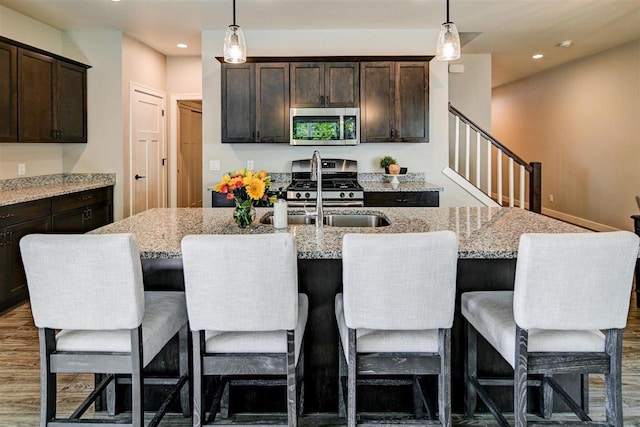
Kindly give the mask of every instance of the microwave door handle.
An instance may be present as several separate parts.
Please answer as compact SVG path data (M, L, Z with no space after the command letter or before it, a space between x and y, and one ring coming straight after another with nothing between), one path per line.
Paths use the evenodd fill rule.
M340 119L339 123L340 129L340 135L339 139L342 141L344 141L344 115L340 115Z

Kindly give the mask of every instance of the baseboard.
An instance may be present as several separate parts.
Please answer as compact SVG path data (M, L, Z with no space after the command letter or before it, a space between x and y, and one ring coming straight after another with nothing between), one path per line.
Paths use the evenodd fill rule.
M546 215L553 218L557 219L592 230L597 231L618 231L619 229L603 224L561 212L546 208L542 208L542 214Z

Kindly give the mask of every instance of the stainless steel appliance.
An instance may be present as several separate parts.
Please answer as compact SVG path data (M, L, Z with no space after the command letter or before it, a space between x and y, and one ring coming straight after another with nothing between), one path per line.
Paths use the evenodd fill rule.
M290 145L357 145L360 141L360 108L290 108Z
M342 159L322 159L321 187L322 202L325 207L364 206L364 191L357 181L357 161ZM291 169L292 177L292 182L287 188L287 200L290 207L315 207L316 203L317 187L317 182L311 180L311 159L293 160Z

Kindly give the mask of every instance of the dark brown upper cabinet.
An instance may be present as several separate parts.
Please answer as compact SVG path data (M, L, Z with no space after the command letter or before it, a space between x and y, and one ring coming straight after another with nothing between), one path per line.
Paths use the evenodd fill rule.
M222 104L221 108L222 120L222 143L250 143L257 142L268 143L289 142L289 63L246 63L237 65L231 64L221 64Z
M19 142L87 142L86 105L86 67L63 61L41 53L19 48L18 53L18 99L19 121Z
M429 73L428 62L424 61L411 62L375 61L373 62L361 62L360 67L361 126L361 142L428 142L429 132L429 96L428 89Z
M359 103L359 62L292 62L290 67L291 73L291 107L300 108L326 107L330 108L347 107L357 107Z
M17 89L17 47L0 41L0 142L15 142L18 140Z

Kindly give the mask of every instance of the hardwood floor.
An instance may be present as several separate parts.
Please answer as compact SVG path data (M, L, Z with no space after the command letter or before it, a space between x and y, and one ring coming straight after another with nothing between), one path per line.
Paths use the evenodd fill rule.
M40 404L38 335L31 316L29 305L25 304L0 316L0 426L5 427L37 426L39 422L39 408ZM628 322L624 337L623 370L623 390L625 426L640 426L640 309L636 308L635 293L632 299ZM91 387L92 375L61 375L58 381L60 415L71 413L77 404L83 400ZM593 418L603 419L604 409L602 376L592 375L590 381L590 405ZM481 415L469 420L457 414L454 418L454 425L495 426L493 419L487 415ZM341 425L340 420L333 417L319 416L308 416L300 423L304 425ZM189 426L191 421L177 414L170 414L162 421L161 426ZM573 417L563 417L567 420L573 420Z

